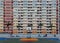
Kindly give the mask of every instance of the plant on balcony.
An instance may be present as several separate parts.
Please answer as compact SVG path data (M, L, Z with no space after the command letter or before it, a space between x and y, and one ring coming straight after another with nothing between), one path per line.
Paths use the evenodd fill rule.
M52 27L56 27L54 26L53 25L50 20L50 26L47 26L47 28L51 28L50 31L51 29L52 31ZM55 38L55 35L54 36Z
M42 28L43 24L41 23L39 23L38 26L40 28Z
M50 26L48 26L46 27L53 29L51 28L56 26L53 26L53 25L50 20Z
M17 27L19 31L21 27L22 29L22 27L19 23L17 26Z

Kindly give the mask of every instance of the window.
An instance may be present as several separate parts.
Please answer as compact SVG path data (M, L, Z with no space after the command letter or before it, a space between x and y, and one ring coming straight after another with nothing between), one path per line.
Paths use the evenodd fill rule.
M24 18L19 18L22 19Z
M27 5L31 5L33 4L29 4Z
M50 10L46 10L48 11L52 11L51 8Z
M46 18L50 20L52 19L50 18Z
M33 18L29 18L27 19L31 19Z
M52 8L50 7L45 7L48 8Z
M18 22L20 22L19 20Z
M20 33L24 33L22 32L17 32Z
M24 5L22 4L21 4L22 6Z
M51 17L51 15L47 15L47 17Z
M51 12L47 12L47 14L51 14Z
M23 17L23 15L20 16Z
M42 11L42 9L38 10L36 11Z
M32 24L28 24L28 27L32 27L33 25Z
M53 4L48 4L50 6Z
M36 7L41 9L43 8L41 7Z
M18 15L18 19L20 19L20 15Z
M28 3L32 3L32 1L28 1Z
M47 21L45 22L49 22L51 21Z
M33 21L29 21L27 22L31 22Z
M18 1L18 3L23 3L23 1Z
M18 11L24 11L22 9L18 9Z
M53 32L46 32L51 34Z
M33 7L29 7L27 8L31 8Z
M37 2L42 2L42 0L37 0Z
M32 15L28 15L28 17L32 17Z
M45 25L50 25L48 23Z
M24 14L24 12L18 12L18 14Z
M41 14L41 12L37 12L37 14Z
M36 22L40 22L42 21L38 21Z

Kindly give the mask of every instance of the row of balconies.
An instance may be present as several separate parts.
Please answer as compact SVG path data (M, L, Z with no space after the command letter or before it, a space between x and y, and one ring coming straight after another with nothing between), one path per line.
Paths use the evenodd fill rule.
M43 26L40 28L37 27L39 26L35 26L35 25L31 27L32 29L38 29L39 30L44 29L48 30L46 29L51 29L51 28L47 28L47 26ZM21 25L23 27L18 27L21 29L26 29L30 28L30 27L29 27L26 25L27 26ZM4 26L6 27L4 27L3 23L1 26L0 24L0 29L4 28L2 27L6 28L7 30L7 25ZM13 25L13 29L18 29L17 26L18 25ZM52 29L56 29L56 25L54 28L53 26ZM10 28L12 28L11 24L9 27Z
M32 27L32 30L36 30L37 28L38 32L40 30L45 30L43 29L47 30L45 31L56 30L56 27L52 27L52 30L51 28L47 28L42 26L42 28ZM28 30L27 27L23 27L19 29L15 26L13 26L13 29L19 30L23 30L24 29ZM0 25L0 29L4 29L4 28L7 29L9 28L5 27L3 28L3 24L1 27ZM9 29L12 29L12 26L10 26Z
M44 25L42 26L49 26L51 24L47 23L43 23ZM23 24L23 26L25 26L30 23L20 23L18 24ZM33 23L29 22L35 26L37 26L38 23ZM13 23L15 27L18 23L14 22ZM56 26L56 23L53 23L54 26Z
M31 19L36 20L40 19L39 20L41 19L44 20L51 20L49 19L54 20L56 20L56 17L53 16L53 17L48 16L50 17L45 16L41 17L43 16L39 17L37 16L33 16L31 17L30 15L30 17L27 15L23 17L19 16L18 18L18 16L14 16L15 20L17 19L21 20L22 18L22 20L27 19L25 20L29 19L33 20ZM19 19L19 17L20 17L20 18ZM45 18L44 19L44 17L45 17Z
M13 0L5 0L5 2L9 3L10 2Z
M53 16L52 18L50 17L44 17L46 18L42 17L35 17L34 19L32 15L32 17L28 17L28 16L17 18L19 17L14 16L13 19L14 17L16 21L16 19L22 20L34 20L32 21L41 20L39 19L47 21L45 20L49 21L49 18L51 18L51 21L56 21L56 17ZM7 13L4 17L12 17L12 14L8 15ZM0 15L0 19L3 19L3 14L1 17ZM23 18L24 19L22 19L22 18Z
M26 24L22 26L24 26L30 23L34 25L37 26L37 25L38 24L40 23L34 23L28 22L29 23L25 22L27 23L21 23L21 22L18 24ZM51 25L48 23L43 23L44 25L42 26L46 26ZM14 22L13 23L15 27L18 23ZM54 26L56 26L56 23L53 23ZM47 24L48 24L49 25L47 25ZM36 24L36 25L35 25L35 24Z
M5 14L4 16L4 21L6 21L6 22L4 22L4 28L3 31L7 32L8 31L9 32L13 31L11 29L12 26L14 26L12 25L13 22L12 22L13 19L11 17L8 17L8 16L12 16L13 17L11 14L13 13L11 11L4 11L4 14ZM4 10L11 10L12 9L12 3L11 2L12 2L12 0L9 0L10 1L6 0L4 1ZM6 15L6 14L9 14L9 15ZM9 20L9 22L7 20ZM12 10L13 11L13 10ZM5 15L6 15L6 16ZM12 23L11 22L12 22Z
M27 10L27 7L23 7L23 6L17 6L16 5L15 6L13 5L12 7L14 8L14 11L15 9L19 9L24 11L25 8ZM36 7L33 7L32 9L36 9L37 10L38 9L39 10L39 8ZM56 7L52 7L51 9L53 9L55 11L56 10ZM43 7L41 7L42 8L42 10L46 10L46 7L43 8ZM29 9L31 9L30 7ZM40 6L39 7L40 7Z
M49 16L56 17L56 14L53 14L53 15L52 14L48 14L46 15L46 14L43 14L43 15L40 14L35 14L34 16L39 16L40 17L40 16L44 16L45 18L46 16L49 17ZM30 14L27 15L27 14L25 14L23 15L23 14L17 14L22 17L22 16L29 16L30 15L32 17L33 15L32 16ZM14 11L14 15L16 17L16 15ZM22 16L21 16L22 15Z
M23 19L23 20L20 19L19 21L24 21L24 22L32 21L32 22L40 22L41 21L42 22L42 20L39 19L39 20L27 20L27 19ZM44 20L43 22L49 22L49 21L56 22L56 20L47 20L48 21ZM18 22L18 19L13 19L13 22ZM1 19L0 19L1 20ZM27 21L26 21L27 20Z
M41 22L19 22L19 23L24 24L28 24L29 23L33 24L42 23ZM44 22L42 22L44 25L45 23L46 25L50 23ZM14 23L18 24L18 22L14 22ZM54 23L53 21L53 24L56 24L56 22Z
M22 24L23 27L27 27L27 26L29 23L20 23L18 24ZM47 23L45 24L44 22L42 27L50 26L51 25ZM31 23L32 24L34 25L31 27L35 27L38 26L38 23ZM17 26L18 23L14 23L13 22L14 26ZM56 26L56 23L53 23L54 26Z
M55 12L39 12L35 11L31 12L33 11L25 12L17 12L19 11L15 12L14 11L12 12L16 15L17 14L26 14L24 15L29 14L41 14L46 15L46 13L50 15L55 14L57 13ZM12 10L12 9L11 8L11 10Z
M37 11L37 10L34 10L34 11L28 11L28 10L27 11L16 11L13 9L13 12L18 13L19 14L20 13L20 14L30 13L30 14L32 13L32 14L35 14L36 13L36 14L42 14L42 13L45 13L44 15L46 15L46 13L49 14L49 12L51 12L53 14L54 13L56 14L56 11L54 11L52 12L52 11L49 11L49 12L46 11ZM34 13L34 12L36 12ZM31 13L30 12L31 12ZM51 14L50 15L51 15Z
M23 18L27 17L25 18L34 18L32 19L37 18L43 18L41 19L47 18L47 19L51 18L56 19L56 15L54 16L50 15L52 16L48 15L48 17L46 14L45 16L43 15L38 14L40 15L37 14L37 16L35 15L30 15L26 14L28 15L21 15L23 14L19 15L20 16L16 15L16 17L14 14L14 17L18 18L17 17Z
M57 34L57 31L56 30L52 30L48 32L47 30L40 30L42 31L35 30L31 30L31 32L27 30L19 30L21 31L17 30L13 30L13 34L17 34L20 33L25 34L30 33L34 34L38 33L47 34L48 33L53 34ZM10 31L3 31L3 29L0 29L0 33L5 32L12 32Z
M36 34L36 33L39 33L39 32L43 34L46 34L46 33L56 34L57 33L57 31L50 31L50 32L47 32L46 30L43 30L41 32L40 31L38 32L37 30L31 30L33 35L34 33ZM23 33L24 34L30 33L27 30L21 30L21 31L18 31L18 30L13 30L13 34L15 34L15 33ZM30 32L31 33L31 32Z
M52 0L51 3L45 3L45 4L41 2L42 3L36 2L38 1L34 1L31 3L24 4L22 1L22 3L14 2L12 3L16 4L20 4L24 5L22 4L27 5L33 5L33 2L37 3L34 5L50 5L51 4L52 6ZM55 2L54 4L56 4ZM20 2L20 1L19 0L19 2ZM26 2L27 2L27 1L26 0ZM43 2L44 2L44 1L43 0Z

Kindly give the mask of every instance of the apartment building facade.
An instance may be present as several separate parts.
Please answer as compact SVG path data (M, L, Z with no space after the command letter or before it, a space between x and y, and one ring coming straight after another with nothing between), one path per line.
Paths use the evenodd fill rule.
M38 33L43 34L58 34L59 32L59 21L58 23L59 19L59 16L58 7L59 9L58 4L59 0L0 0L0 25L1 23L0 28L0 32L4 32L16 34L20 33L25 34L29 33L34 34Z
M58 9L59 13L58 11L59 15L59 34L60 32L60 0L59 0L58 5L59 5Z

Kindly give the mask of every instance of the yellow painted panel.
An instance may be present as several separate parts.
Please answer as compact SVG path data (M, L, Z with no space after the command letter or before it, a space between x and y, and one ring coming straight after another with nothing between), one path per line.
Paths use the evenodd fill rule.
M13 26L17 26L18 24L19 23L15 23L14 25L13 23Z
M3 22L5 20L0 20L0 22Z
M56 26L55 22L53 25L54 26Z
M57 21L55 20L50 20L55 22Z
M56 27L52 27L52 29L56 29Z
M4 20L2 19L0 19L0 20Z
M3 26L3 24L0 24L0 26Z
M52 19L51 23L52 22L56 23L55 19L54 22Z
M15 18L14 18L13 20L19 20Z

